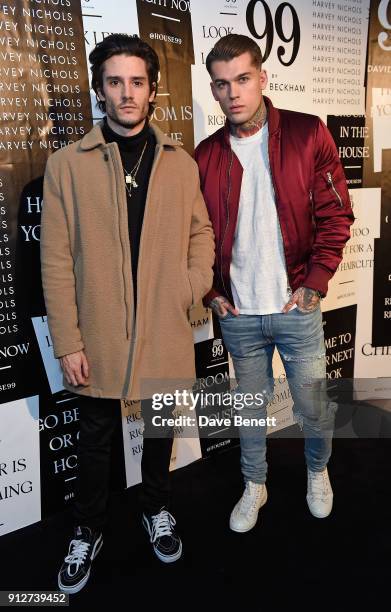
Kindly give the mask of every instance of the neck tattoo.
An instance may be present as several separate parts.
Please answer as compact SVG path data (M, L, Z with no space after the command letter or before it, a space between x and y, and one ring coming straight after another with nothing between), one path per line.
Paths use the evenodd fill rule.
M234 136L241 137L246 137L250 136L254 134L261 129L265 122L267 117L267 111L265 103L263 99L262 99L261 103L255 114L249 120L242 124L238 125L230 124L231 132Z

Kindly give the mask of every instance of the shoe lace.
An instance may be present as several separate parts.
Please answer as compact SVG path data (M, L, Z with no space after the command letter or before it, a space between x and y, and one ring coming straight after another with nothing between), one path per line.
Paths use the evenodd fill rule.
M251 484L247 481L245 490L240 501L240 507L239 511L245 514L255 509L256 507L259 495L255 491L251 486Z
M91 544L82 540L72 540L70 544L69 553L65 558L65 560L69 565L76 564L76 574L80 566L80 564L84 562L88 553L88 550Z
M314 498L318 498L320 499L328 495L329 491L328 480L326 471L320 472L315 472L309 471L310 486L310 490L311 494Z
M172 528L176 523L174 517L166 510L161 510L158 514L151 517L152 519L151 542L155 542L159 538L163 536L168 536L172 534Z

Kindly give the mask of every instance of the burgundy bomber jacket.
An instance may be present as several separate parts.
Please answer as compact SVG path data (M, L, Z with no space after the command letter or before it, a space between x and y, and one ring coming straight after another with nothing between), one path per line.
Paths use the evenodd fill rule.
M269 140L268 148L270 166L278 216L281 228L289 285L293 293L300 285L318 290L324 297L327 293L328 282L334 274L342 258L343 248L350 236L350 226L354 220L344 172L332 136L320 118L313 115L275 108L268 98L264 96L268 114ZM243 167L230 147L229 126L227 121L225 126L201 142L196 148L195 157L199 167L201 187L215 234L216 252L213 287L203 300L205 307L216 295L223 295L233 303L230 282L230 271L231 257L238 212Z

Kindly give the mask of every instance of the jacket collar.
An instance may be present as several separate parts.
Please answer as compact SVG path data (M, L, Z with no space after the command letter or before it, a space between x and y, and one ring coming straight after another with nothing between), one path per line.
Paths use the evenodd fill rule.
M85 151L93 149L99 146L106 146L106 142L103 136L101 128L103 125L103 120L97 123L80 141L80 148ZM181 147L183 143L174 140L166 136L158 127L151 123L149 124L154 133L158 145L165 147Z
M267 110L268 126L269 134L270 136L279 130L280 126L280 113L278 109L274 107L271 101L267 96L263 96ZM224 144L229 147L231 147L230 142L230 132L229 123L228 119L225 123L223 130L223 134Z

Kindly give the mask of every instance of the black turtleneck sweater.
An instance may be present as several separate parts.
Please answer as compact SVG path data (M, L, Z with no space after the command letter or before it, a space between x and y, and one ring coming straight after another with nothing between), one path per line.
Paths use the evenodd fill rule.
M115 132L109 127L105 117L102 129L103 135L107 143L116 142L118 146L123 167L129 172L132 171L142 152L144 145L147 139L147 145L139 168L135 179L139 187L131 189L131 198L127 192L128 221L129 237L131 249L132 272L134 292L134 305L136 308L137 300L137 272L140 240L149 180L154 158L156 140L147 120L141 132L134 136L126 137L120 135ZM125 183L125 171L124 174L124 185Z

